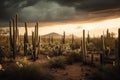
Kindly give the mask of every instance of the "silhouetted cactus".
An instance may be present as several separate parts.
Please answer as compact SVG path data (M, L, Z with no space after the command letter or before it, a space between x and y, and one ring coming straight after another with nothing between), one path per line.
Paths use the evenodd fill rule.
M106 33L106 37L109 38L110 36L109 29L107 29Z
M40 54L40 47L41 37L39 35L38 46L38 54Z
M72 46L74 43L74 35L72 33Z
M15 20L15 28L16 26L15 31L16 43L16 47L18 53L19 50L19 46L18 48L19 44L19 35L18 22L18 15L16 13ZM16 52L16 54L17 54L17 53Z
M104 61L104 56L105 50L104 37L104 33L101 37L102 45L102 49L100 51L100 64L103 65Z
M63 44L65 44L65 32L63 32L62 43Z
M35 49L36 49L35 44L35 34L36 33L32 32L32 53L34 54L32 54L34 62L36 60Z
M118 30L118 48L117 61L119 68L120 66L120 27Z
M18 23L17 18L18 20L18 16L16 14L15 18L12 19L9 23L9 32L10 46L10 50L11 50L13 54L12 58L13 56L13 59L15 59L17 52L18 50L19 52L19 47L18 49L19 43L19 36ZM13 24L13 25L12 26L12 24Z
M16 55L16 36L15 23L15 19L11 20L13 21L13 59L15 59Z
M83 42L82 40L83 44L82 42L83 48L83 55L84 63L86 63L86 58L87 54L86 45L85 32L85 30L83 30Z
M38 37L38 23L36 23L35 28L35 32L32 32L32 39L33 51L33 59L35 62L37 57L38 59L38 55L39 51L38 52L39 48L39 44L38 46L39 42Z
M81 49L80 53L82 56L82 60L84 63L84 59L83 48L83 41L81 39L81 45L80 49Z
M51 36L49 34L48 42L50 46L51 44Z
M25 21L25 27L24 40L24 56L28 56L27 55L28 50L27 52L28 43L28 34L27 27L27 23Z
M90 36L88 31L87 39L87 43L90 43Z
M13 36L12 25L12 21L9 21L9 34L10 46L10 50L13 51Z

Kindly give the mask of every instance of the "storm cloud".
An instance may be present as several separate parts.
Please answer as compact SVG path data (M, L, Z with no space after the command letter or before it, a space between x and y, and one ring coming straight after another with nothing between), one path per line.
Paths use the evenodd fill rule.
M32 22L37 21L55 21L72 20L95 20L104 19L112 17L119 17L120 11L120 1L118 0L1 0L0 3L0 19L1 23L2 21L6 22L10 20L16 14L17 14L19 15L19 19L21 22L28 21Z
M40 20L45 21L62 20L67 19L68 19L72 17L74 14L75 16L76 11L74 7L62 6L57 3L53 2L39 1L41 2L36 3L35 5L29 6L22 8L20 12L19 13L22 21L23 20L27 20L30 21L28 20L33 21L42 21Z

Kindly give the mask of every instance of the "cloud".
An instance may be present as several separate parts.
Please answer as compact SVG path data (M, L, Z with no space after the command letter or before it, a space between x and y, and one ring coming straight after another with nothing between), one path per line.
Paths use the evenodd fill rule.
M109 9L119 7L120 9L120 1L118 0L47 0L50 1L54 1L62 5L70 6L74 6L76 9L81 10L81 9L89 11L94 10L98 10Z
M115 17L119 17L120 10L120 1L118 0L1 0L0 3L0 22L8 22L17 12L19 15L20 22L21 21L28 21L32 22L37 21L55 21L74 20L103 20L110 17L115 16Z
M62 6L57 3L53 2L39 1L41 2L39 2L34 5L25 7L19 11L19 14L22 21L26 21L24 20L31 21L40 21L38 20L42 21L40 20L45 21L60 20L63 20L71 18L71 16L75 15L76 13L76 11L74 7Z

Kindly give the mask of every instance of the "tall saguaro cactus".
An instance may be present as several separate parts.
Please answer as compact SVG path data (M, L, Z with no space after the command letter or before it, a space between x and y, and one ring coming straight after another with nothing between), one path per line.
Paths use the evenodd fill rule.
M25 28L24 41L24 54L26 57L27 53L28 41L28 32L27 27L27 23L25 21Z
M84 56L83 60L84 58L84 63L86 63L86 58L87 54L86 43L85 34L85 30L83 30L83 58Z
M80 53L82 56L82 60L84 63L84 59L83 48L83 41L81 39L81 45L80 49L81 49Z
M39 51L37 50L39 50L39 46L38 33L38 21L35 26L35 32L32 32L32 39L33 51L33 60L36 61L36 59L38 56Z
M32 46L33 52L33 59L35 62L36 59L36 55L35 54L36 50L35 52L36 48L35 43L35 34L36 33L32 32L32 44L33 48Z
M9 23L9 35L10 39L9 37L10 41L10 48L12 52L12 58L15 59L17 52L17 47L19 46L17 46L19 42L18 38L19 34L18 26L16 25L18 25L17 20L17 16L16 14L15 18L12 19Z
M16 13L15 20L15 28L16 26L15 30L15 34L16 36L15 35L16 39L16 45L19 46L19 35L18 22L18 15ZM18 48L17 49L18 51Z
M101 37L102 44L102 48L100 52L100 64L103 65L104 61L104 56L105 50L104 37L104 31L103 34Z
M26 43L28 43L28 32L27 27L27 23L25 21L25 31L26 39Z
M13 46L12 48L13 44L13 36L12 25L12 21L10 19L9 24L9 34L10 44L10 48L11 52L12 50Z
M15 19L11 20L13 21L13 59L15 59L16 53L16 36L15 23Z
M117 58L118 66L120 66L120 27L118 30L118 51Z

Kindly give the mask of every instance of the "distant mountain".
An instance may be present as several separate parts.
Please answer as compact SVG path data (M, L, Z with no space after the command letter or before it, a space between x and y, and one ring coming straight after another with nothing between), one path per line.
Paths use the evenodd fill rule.
M53 36L53 38L61 38L63 36L57 33L53 32L45 35L40 36L44 38L49 38L49 36Z
M44 38L49 38L49 36L53 36L53 38L61 38L63 35L53 32L45 35L40 36ZM70 35L66 35L66 38L72 38L72 34ZM74 38L78 38L78 37L74 35Z

